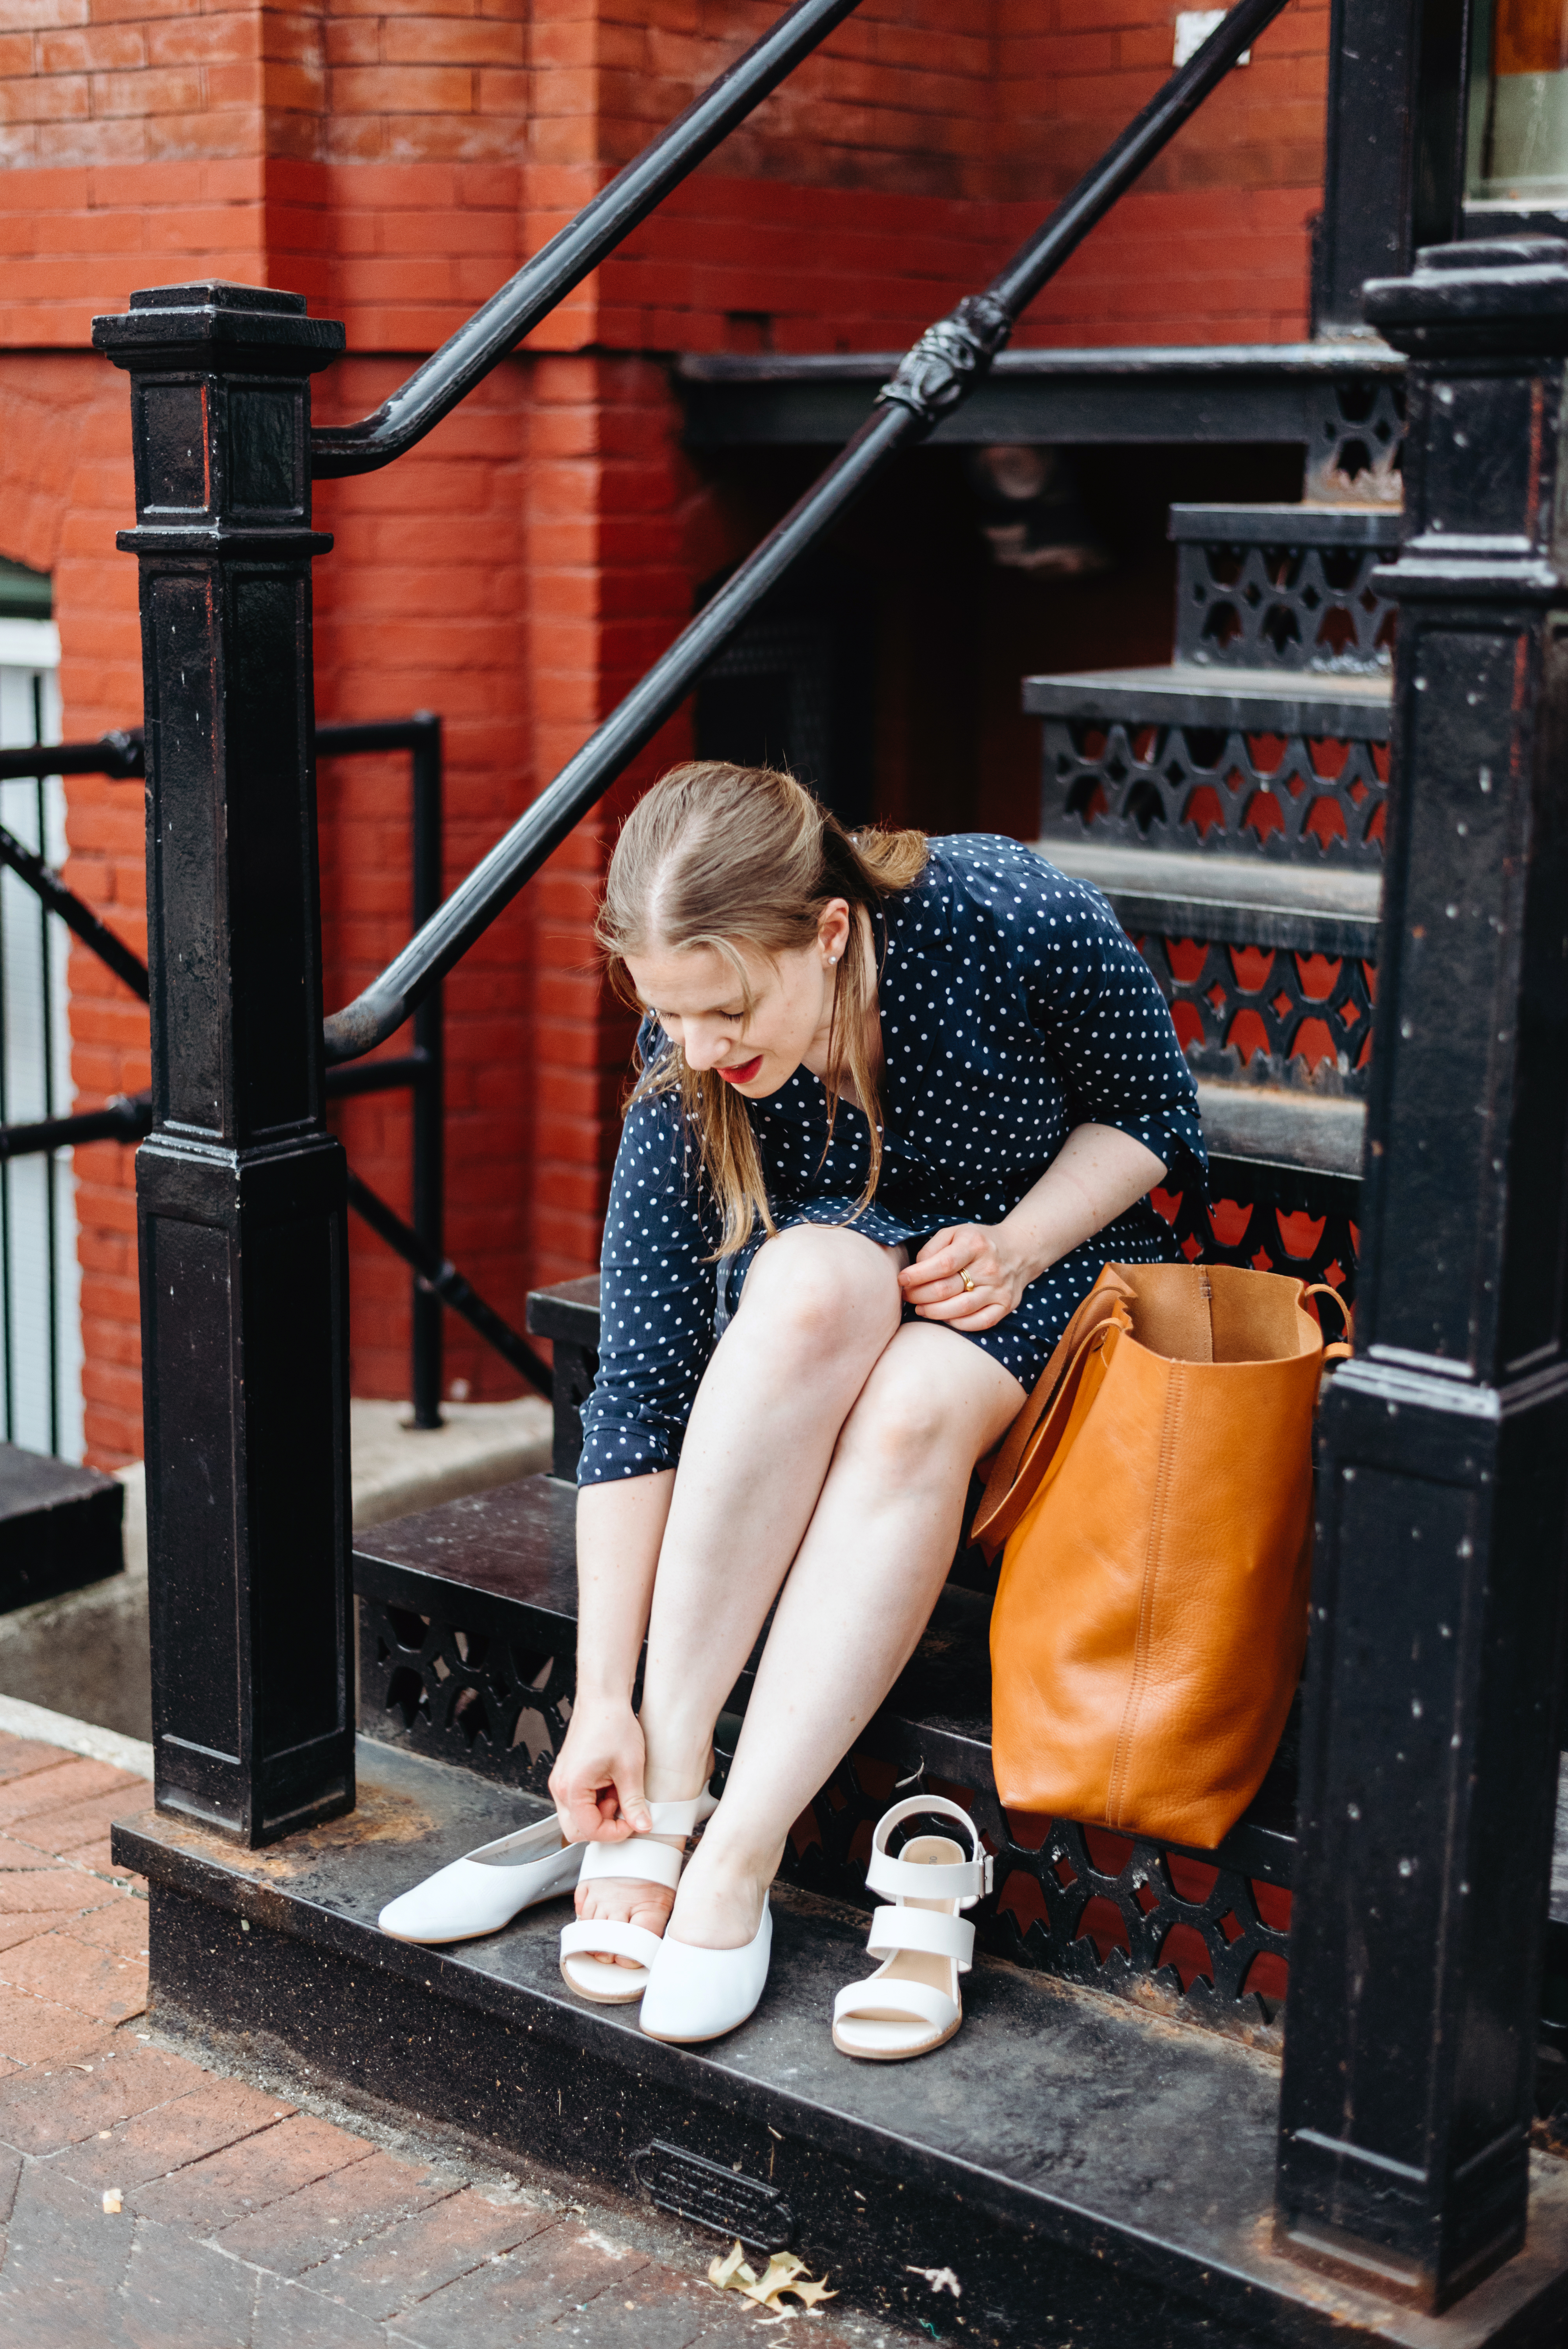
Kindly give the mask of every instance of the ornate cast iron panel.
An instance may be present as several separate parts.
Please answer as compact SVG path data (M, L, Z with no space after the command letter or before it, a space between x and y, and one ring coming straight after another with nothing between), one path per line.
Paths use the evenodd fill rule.
M1179 1245L1190 1261L1202 1260L1275 1272L1335 1288L1349 1305L1355 1301L1358 1255L1358 1184L1347 1178L1275 1169L1251 1163L1217 1158L1212 1161L1208 1200L1194 1187L1181 1193L1161 1187L1151 1195L1155 1206L1172 1225Z
M997 1861L995 1894L974 1912L983 1947L1015 1962L1171 2010L1208 2027L1270 2046L1277 2040L1277 2010L1284 1991L1289 1889L1242 1868L1072 1823L1005 1815L990 1781L983 1721L962 1742L978 1785L918 1773L901 1782L895 1765L865 1752L849 1755L794 1830L781 1875L804 1888L870 1907L863 1878L872 1826L895 1794L923 1784L974 1810ZM538 1656L504 1640L361 1596L361 1729L367 1735L464 1766L542 1796L568 1720L574 1664L572 1655ZM954 1642L938 1624L914 1670L953 1680ZM1279 1877L1289 1842L1274 1834L1269 1872ZM971 1600L983 1650L986 1606Z
M1146 934L1135 938L1168 1000L1191 1067L1201 1076L1310 1089L1322 1093L1365 1095L1376 988L1376 963L1348 954L1338 956Z
M1180 662L1287 672L1362 674L1390 670L1395 626L1395 608L1371 579L1376 567L1390 559L1391 549L1376 545L1263 543L1181 537L1178 542L1177 631L1175 658Z
M1402 447L1406 428L1406 388L1401 377L1364 375L1336 379L1319 388L1319 404L1308 446L1305 495L1307 500L1397 507L1403 502Z
M467 1767L541 1795L565 1733L574 1680L574 1653L540 1654L496 1633L467 1630L458 1621L425 1616L362 1594L359 1608L361 1726L367 1735Z
M1386 744L1371 740L1317 740L1180 725L1049 718L1045 719L1046 836L1084 837L1221 853L1253 852L1285 861L1319 856L1333 863L1378 867L1382 859L1388 771Z

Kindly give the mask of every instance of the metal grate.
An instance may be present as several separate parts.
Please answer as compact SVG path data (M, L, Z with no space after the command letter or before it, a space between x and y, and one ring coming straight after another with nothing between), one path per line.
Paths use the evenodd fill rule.
M1390 559L1390 549L1375 545L1242 543L1224 539L1178 542L1177 661L1295 673L1367 674L1390 670L1396 622L1395 605L1373 581L1374 571Z
M1275 858L1381 867L1388 774L1387 744L1371 740L1317 740L1171 724L1047 718L1045 724L1046 834L1217 852L1254 852Z
M1196 1074L1222 1081L1264 1082L1332 1094L1366 1094L1377 978L1377 964L1349 954L1336 955L1146 934L1135 939L1170 1004L1180 1040Z
M1402 450L1406 427L1406 388L1401 378L1364 375L1339 378L1321 387L1308 451L1304 495L1308 500L1398 508L1403 502Z
M539 1795L545 1795L550 1770L564 1738L574 1680L574 1651L555 1655L527 1651L507 1640L359 1594L361 1723L366 1733L453 1762Z

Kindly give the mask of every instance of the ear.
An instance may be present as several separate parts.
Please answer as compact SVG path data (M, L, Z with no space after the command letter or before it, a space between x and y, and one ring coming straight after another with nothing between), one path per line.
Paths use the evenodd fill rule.
M841 958L847 947L851 929L850 910L847 901L840 897L830 901L823 910L819 922L819 946L826 960L834 964Z

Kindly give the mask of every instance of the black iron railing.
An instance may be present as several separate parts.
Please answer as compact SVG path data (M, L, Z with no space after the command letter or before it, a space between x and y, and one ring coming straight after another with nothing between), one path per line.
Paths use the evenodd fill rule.
M883 388L876 415L507 835L354 1005L323 1023L315 818L310 565L332 543L312 527L312 478L367 469L411 446L846 14L851 0L803 0L374 418L341 431L312 434L309 382L344 347L341 326L308 316L303 296L211 281L134 294L128 316L95 321L94 344L130 374L139 525L119 542L140 559L149 777L149 929L152 974L152 1133L137 1155L150 1549L164 1609L154 1643L159 1800L260 1841L352 1806L344 1237L348 1170L325 1123L325 1063L357 1060L391 1037L648 740L757 604L879 472L975 388L1026 305L1286 4L1242 0L990 285L923 335ZM320 1649L320 1671L271 1682L257 1657ZM213 1625L248 1626L242 1652L226 1630L197 1684L181 1660L213 1641ZM224 1463L222 1491L187 1475L198 1423L202 1459ZM208 1536L214 1507L234 1529L216 1548Z
M811 489L742 564L583 748L367 990L325 1022L327 1058L337 1062L365 1054L404 1023L425 990L449 971L603 795L695 687L707 666L793 565L815 546L894 457L919 442L978 386L1020 316L1123 192L1135 182L1287 0L1240 0L1193 57L1171 78L990 283L920 337L880 393L877 409ZM470 336L475 366L494 343L482 310L429 364L444 363L441 382L455 381ZM318 472L340 471L331 434L313 434L313 463ZM642 160L679 149L684 116ZM423 369L395 397L413 405ZM430 404L430 424L453 403ZM665 165L669 185L682 174Z
M859 0L800 0L483 305L370 417L347 427L315 428L311 438L311 471L317 480L377 471L415 446L547 316L855 9Z
M349 1204L412 1270L410 1368L412 1424L418 1429L441 1425L443 1305L455 1311L541 1392L551 1392L551 1372L541 1358L446 1258L443 1241L444 1019L438 988L424 997L415 1014L412 1050L329 1071L325 1090L335 1100L407 1088L412 1098L412 1211L407 1222L359 1177L350 1175ZM416 926L428 918L440 898L442 827L442 740L439 717L420 712L409 719L320 726L315 737L318 757L408 751L411 764L413 916ZM55 1153L105 1139L130 1144L145 1140L154 1124L150 1092L118 1097L96 1110L56 1115L48 1100L42 1119L5 1123L4 1082L0 1076L0 1332L10 1328L9 1256L5 1245L10 1163L41 1154L48 1159L52 1200ZM32 891L46 916L55 916L143 1002L150 1000L148 966L62 881L48 862L0 825L0 862ZM48 775L98 773L126 781L143 773L144 757L140 729L89 743L34 746L0 752L0 781L34 780L41 795ZM11 1435L11 1379L5 1376L6 1434ZM54 1234L50 1222L50 1299L54 1296ZM58 1350L51 1303L50 1363ZM9 1364L8 1344L0 1354L0 1372ZM53 1433L58 1437L57 1397Z
M1540 1930L1550 1883L1568 1501L1568 852L1560 749L1568 733L1559 482L1568 334L1568 274L1560 241L1442 248L1408 280L1374 289L1372 316L1411 361L1411 533L1387 582L1399 605L1386 926L1368 1118L1366 1280L1357 1351L1326 1399L1278 2170L1278 2247L1379 2298L1441 2311L1524 2241ZM883 388L877 414L512 830L358 1000L322 1026L310 627L311 473L365 470L411 445L771 84L772 67L693 109L619 184L630 190L525 294L529 272L364 426L311 440L309 383L344 343L297 295L214 282L152 290L93 334L131 379L141 587L149 761L154 1129L139 1154L157 1803L257 1846L340 1815L355 1803L348 1544L343 1152L324 1123L324 1056L353 1061L392 1034L650 738L746 615L877 473L978 384L1024 305L1285 4L1243 0L992 285L926 333ZM1476 2320L1488 2337L1546 2337L1562 2292L1547 2252L1521 2293ZM846 10L797 8L770 37L805 48ZM1374 2323L1326 2286L1318 2314Z

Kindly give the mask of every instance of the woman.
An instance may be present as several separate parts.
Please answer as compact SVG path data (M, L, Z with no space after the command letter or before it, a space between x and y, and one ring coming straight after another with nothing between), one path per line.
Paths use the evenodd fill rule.
M954 1555L973 1464L1000 1441L1104 1262L1164 1260L1172 1243L1145 1195L1171 1168L1202 1178L1196 1092L1155 980L1098 892L1004 838L845 832L788 776L705 762L672 771L637 804L614 849L597 933L616 978L643 1009L638 1073L616 1161L603 1252L600 1371L584 1412L578 1520L580 1603L575 1706L550 1784L565 1841L587 1846L562 1969L583 1996L643 2000L643 2027L668 2040L715 2037L749 2014L767 1978L769 1891L789 1831L882 1702L917 1643ZM835 2040L854 2054L919 2054L957 2027L957 1980L973 1931L956 1917L984 1889L980 1852L934 1837L890 1859L882 1829L870 1881L945 1919L882 1940L891 1972L928 1987L841 1999ZM716 1720L778 1600L723 1795L688 1859L685 1839L704 1809ZM941 1870L937 1899L918 1899L922 1861ZM631 1699L645 1630L647 1645L640 1714Z

